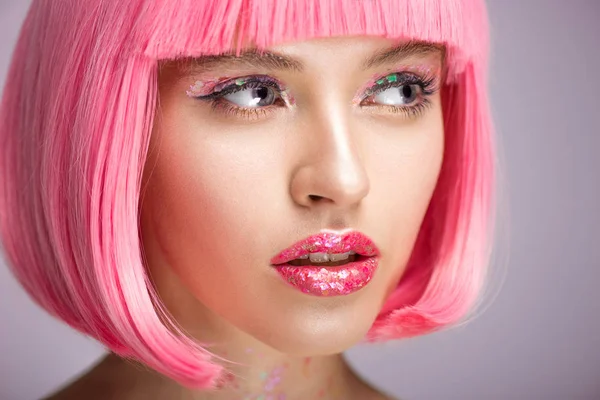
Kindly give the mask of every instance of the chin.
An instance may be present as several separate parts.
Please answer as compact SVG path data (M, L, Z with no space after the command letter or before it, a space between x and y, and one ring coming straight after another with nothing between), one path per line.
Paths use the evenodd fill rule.
M312 356L322 356L340 353L361 342L365 337L377 315L377 311L371 312L355 304L347 304L346 307L337 307L333 311L322 305L302 311L297 309L278 318L274 319L272 323L253 328L252 336L279 352L291 355L307 357Z

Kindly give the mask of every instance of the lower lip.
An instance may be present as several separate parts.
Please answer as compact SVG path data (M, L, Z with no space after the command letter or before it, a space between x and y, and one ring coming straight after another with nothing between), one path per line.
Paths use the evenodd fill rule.
M276 270L288 284L306 294L322 297L328 297L348 295L360 290L370 282L377 268L379 261L379 257L372 256L340 266L330 267L305 265L307 266L295 266L288 264L277 265Z

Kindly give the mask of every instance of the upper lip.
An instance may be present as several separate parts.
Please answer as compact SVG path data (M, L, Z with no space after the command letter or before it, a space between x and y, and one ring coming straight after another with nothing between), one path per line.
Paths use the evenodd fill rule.
M328 231L324 231L314 235L310 236L295 243L272 258L270 262L274 265L283 264L308 254L317 252L330 253L343 253L353 251L358 255L367 256L374 256L379 255L379 250L372 240L364 234L358 231L352 231L341 233Z

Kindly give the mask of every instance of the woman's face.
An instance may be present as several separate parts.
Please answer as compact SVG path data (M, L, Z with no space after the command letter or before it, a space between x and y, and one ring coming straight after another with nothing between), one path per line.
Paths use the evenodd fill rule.
M204 341L227 340L233 332L252 337L282 352L300 355L328 354L344 350L362 339L377 316L388 294L396 287L410 255L436 183L442 163L444 136L440 92L443 76L443 49L433 46L399 44L385 39L368 37L345 37L303 41L269 48L269 54L245 53L240 57L208 57L193 63L166 64L159 75L160 98L145 171L142 198L142 233L149 272L166 307L187 331ZM276 266L273 258L296 243L315 234L342 234L350 232L374 243L372 254L353 246L355 239L329 251L342 258L347 250L357 250L358 255L332 265L319 263L319 255ZM314 246L299 246L306 252L320 251Z

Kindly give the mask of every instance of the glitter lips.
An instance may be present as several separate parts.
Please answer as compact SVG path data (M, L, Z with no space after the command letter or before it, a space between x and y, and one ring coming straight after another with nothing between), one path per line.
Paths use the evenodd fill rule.
M280 253L271 259L271 263L287 283L306 294L324 297L348 295L359 290L369 283L374 274L379 262L379 251L373 242L365 235L359 232L353 231L342 234L331 232L323 232L300 241ZM338 261L334 264L344 264L334 266L320 265L311 261L306 261L308 256L315 253L325 253L339 258L342 253L357 253L349 257L346 263ZM292 260L302 260L304 265L293 265L289 262L299 263Z

